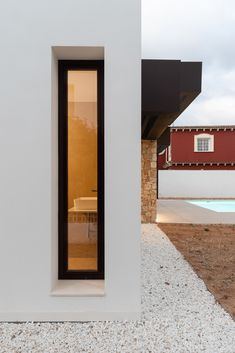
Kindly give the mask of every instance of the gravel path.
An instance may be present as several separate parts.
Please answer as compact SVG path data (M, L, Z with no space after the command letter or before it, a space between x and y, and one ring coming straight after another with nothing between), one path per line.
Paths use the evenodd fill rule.
M235 353L235 323L227 313L215 302L214 298L206 289L204 284L196 275L164 234L154 225L143 225L142 252L142 312L142 320L135 322L101 322L79 323L35 323L11 324L4 323L0 324L0 353L78 353L82 352L97 353L145 353L149 352L156 353Z

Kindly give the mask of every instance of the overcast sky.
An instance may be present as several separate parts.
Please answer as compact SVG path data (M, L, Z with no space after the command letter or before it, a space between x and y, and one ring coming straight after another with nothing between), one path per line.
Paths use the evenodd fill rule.
M202 86L202 92L185 112L176 120L175 125L192 125L231 124L235 125L235 0L142 0L142 57L147 58L170 59L178 59L188 61L203 61Z

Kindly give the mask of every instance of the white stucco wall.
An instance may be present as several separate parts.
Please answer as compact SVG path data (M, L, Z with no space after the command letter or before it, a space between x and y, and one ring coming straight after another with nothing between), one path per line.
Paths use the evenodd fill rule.
M0 158L1 162L0 191L0 320L63 320L122 319L137 318L140 310L140 254L139 250L140 236L140 104L140 67L141 61L140 0L123 0L115 1L95 0L91 1L75 0L68 1L56 0L35 2L30 0L10 1L0 4L0 18L1 56L0 75L1 79L0 110L1 125L0 134ZM57 98L57 59L99 59L103 54L105 62L105 295L88 297L75 295L52 296L51 292L58 283L57 278ZM93 50L84 50L83 46L100 47ZM70 282L64 281L65 287Z
M161 170L159 172L159 181L158 185L159 191L159 198L164 197L185 197L194 198L235 198L235 170L190 170L192 171L184 170L169 170L165 171Z

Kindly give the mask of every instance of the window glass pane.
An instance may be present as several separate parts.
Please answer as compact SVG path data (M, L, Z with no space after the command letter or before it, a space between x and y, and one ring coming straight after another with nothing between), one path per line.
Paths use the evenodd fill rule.
M197 150L200 151L209 151L209 147L210 139L208 138L199 138L201 139L197 139Z
M83 271L93 271L98 269L97 258L97 70L68 70L68 77L68 164L68 261L68 270Z

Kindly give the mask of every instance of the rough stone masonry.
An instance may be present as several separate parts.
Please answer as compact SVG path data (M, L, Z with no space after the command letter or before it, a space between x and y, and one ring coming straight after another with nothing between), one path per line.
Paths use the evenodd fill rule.
M141 204L141 219L142 223L156 223L156 214L157 192L157 140L142 140L141 143Z

